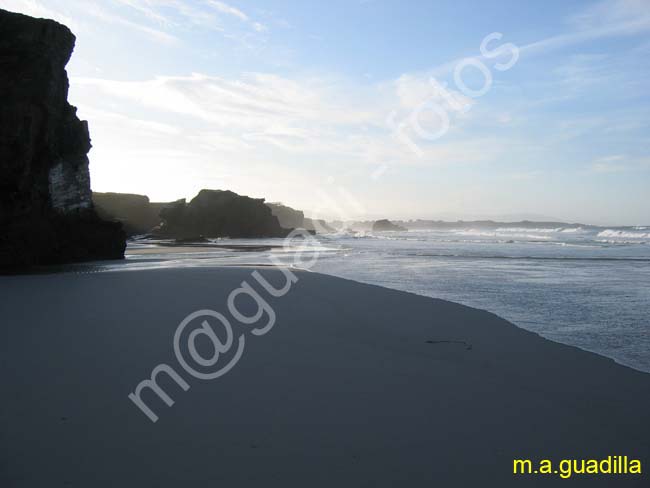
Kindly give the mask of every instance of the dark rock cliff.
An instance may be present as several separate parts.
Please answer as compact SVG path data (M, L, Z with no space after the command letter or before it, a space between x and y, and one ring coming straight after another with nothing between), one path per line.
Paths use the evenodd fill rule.
M265 237L284 237L291 231L282 227L276 217L272 215L271 209L264 204L264 199L259 199L242 196L230 191L214 190L202 190L188 205L184 199L169 205L161 210L160 215L163 221L161 233L166 236L182 239L200 237L223 237L242 238Z
M18 268L35 264L45 264L96 259L123 258L125 237L119 223L105 222L98 218L93 208L87 154L91 146L87 123L77 118L76 109L67 102L68 80L65 68L74 48L75 37L68 28L53 21L35 18L0 10L0 269Z
M296 229L301 228L311 232L312 234L321 233L319 234L336 232L336 230L328 224L325 220L319 219L306 218L303 211L297 210L277 202L265 204L271 209L273 215L277 217L281 226L288 229Z
M277 202L271 203L267 202L266 205L270 208L273 215L277 217L281 226L287 228L302 228L304 223L304 214L301 210L296 210L281 203Z
M166 203L156 203L150 202L149 198L144 195L117 193L105 193L93 192L92 197L95 208L100 217L107 220L116 220L122 223L127 234L130 236L149 233L162 222L159 214L161 209L169 204Z

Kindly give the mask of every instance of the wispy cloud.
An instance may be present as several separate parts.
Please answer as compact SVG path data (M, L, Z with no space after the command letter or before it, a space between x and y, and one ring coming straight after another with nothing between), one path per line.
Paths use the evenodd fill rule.
M40 0L3 0L0 4L2 8L36 17L53 19L67 26L76 32L82 31L87 21L94 20L112 26L121 26L146 36L151 40L165 44L174 44L180 42L177 37L165 31L151 26L145 23L136 21L126 16L104 7L98 3L88 1L68 3L54 0L46 3ZM139 0L115 0L125 5L135 6ZM154 12L147 10L149 18L162 21L162 17L155 17ZM143 12L147 9L141 8Z
M0 7L33 16L54 19L70 27L75 31L80 31L80 25L97 21L114 26L126 27L155 41L165 44L173 44L181 42L184 27L193 26L223 33L228 38L250 43L250 36L267 31L266 25L252 18L241 10L227 3L215 0L204 0L189 2L181 0L112 0L104 2L92 1L67 2L62 0L2 0Z
M110 106L120 105L120 100L128 102L128 106L142 112L155 111L157 117L175 120L177 124L195 129L199 133L207 134L211 137L219 134L228 139L239 138L248 144L270 145L288 152L319 152L345 154L352 157L364 151L351 137L363 126L382 127L382 114L371 107L361 106L343 92L339 92L318 78L295 80L265 73L249 73L238 79L229 79L195 73L185 77L163 77L142 81L119 81L90 78L72 78L71 82L78 98L82 100L103 100Z
M62 9L51 6L44 5L41 1L33 0L4 0L0 3L0 7L10 11L17 12L39 18L46 18L55 20L74 29L77 24L67 12Z
M278 162L292 160L297 157L314 163L344 165L348 168L365 168L368 173L378 164L396 165L439 166L478 164L495 160L513 148L517 138L507 141L486 137L451 139L422 145L422 157L416 157L394 137L385 122L386 108L393 106L409 106L411 99L404 80L388 85L356 86L349 82L312 77L293 79L266 73L251 73L232 79L195 73L190 76L163 77L142 81L120 81L91 78L72 78L71 83L84 117L84 99L91 106L101 102L106 104L106 111L124 109L119 117L128 117L130 113L152 113L167 126L177 127L178 132L158 144L192 148L202 154L204 159L216 158L233 162L253 161L265 154ZM146 141L155 136L156 129L138 121L139 128L129 129L129 135L119 137L134 138L139 131L145 131L139 141ZM108 130L108 122L97 129Z
M619 25L634 21L638 21L640 25L647 22L650 17L647 0L602 0L573 15L568 18L568 24L576 27L581 30L587 30L614 25Z
M112 0L117 3L129 7L142 14L148 18L162 25L167 25L171 24L169 18L156 10L152 5L151 0Z
M175 26L185 23L220 31L226 31L223 19L227 17L234 18L250 27L254 31L259 32L266 30L266 26L259 22L253 20L243 11L227 3L215 0L204 0L193 2L187 2L180 0L112 0L116 3L131 8L151 20L165 26Z
M595 39L619 36L631 36L650 30L650 11L646 0L604 0L572 16L568 20L569 32L561 34L527 44L521 47L522 53L527 54L540 53Z
M245 13L238 9L232 6L220 1L214 0L207 0L207 4L211 7L222 13L234 16L238 18L243 21L250 21L249 17Z
M96 4L83 2L81 7L85 13L103 22L115 25L120 25L131 29L146 35L156 41L168 44L174 44L180 42L179 38L166 32L129 19L125 17L107 10L101 7Z
M271 74L261 73L248 73L237 79L232 79L195 73L189 76L161 77L144 81L119 81L90 78L73 78L72 82L77 85L97 88L107 95L133 101L153 109L190 116L225 126L257 127L270 125L282 121L316 122L321 123L336 122L363 123L365 114L352 111L344 100L326 103L328 86L317 78L306 79L299 81Z

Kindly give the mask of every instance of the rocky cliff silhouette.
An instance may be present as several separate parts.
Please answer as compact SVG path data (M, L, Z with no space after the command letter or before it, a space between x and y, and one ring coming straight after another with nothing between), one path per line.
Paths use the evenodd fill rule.
M187 204L185 198L167 206L160 211L160 216L163 222L160 231L162 235L179 239L186 239L200 237L220 237L243 238L268 237L285 237L292 230L281 227L277 217L273 216L270 208L264 204L264 198L253 198L242 196L228 190L207 190L203 189Z
M304 211L294 209L279 202L267 202L266 204L271 210L273 216L276 216L281 226L285 228L302 228L304 224Z
M147 234L153 231L161 222L160 213L161 209L170 204L166 202L150 202L149 198L145 195L117 193L107 193L93 192L92 195L94 205L97 212L100 217L106 220L117 221L121 222L128 236Z
M93 210L87 154L91 146L87 123L78 119L75 108L67 102L69 84L65 67L74 49L75 37L68 28L51 20L39 19L0 10L0 229L0 269L19 268L36 264L47 264L86 260L122 258L125 247L125 236L120 224L102 221Z

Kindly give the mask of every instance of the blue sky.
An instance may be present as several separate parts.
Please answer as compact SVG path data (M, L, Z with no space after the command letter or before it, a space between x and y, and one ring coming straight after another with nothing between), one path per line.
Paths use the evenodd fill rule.
M121 0L0 0L0 7L63 22L77 34L77 47L68 68L71 83L70 100L89 123L94 147L90 154L94 190L143 193L158 201L193 196L200 188L220 188L284 203L328 218L463 218L548 217L592 223L650 225L650 4L649 0L502 2L357 0L318 2L309 1Z

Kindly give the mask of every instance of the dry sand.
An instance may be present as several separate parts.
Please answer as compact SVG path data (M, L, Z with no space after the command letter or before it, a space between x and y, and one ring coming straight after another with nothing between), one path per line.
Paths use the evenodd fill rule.
M253 284L250 268L190 269L0 277L0 315L4 324L0 350L3 390L0 412L0 487L206 487L223 486L310 487L649 486L647 474L636 476L513 477L512 458L601 458L615 454L641 459L650 470L650 376L619 365L603 357L543 339L492 314L452 303L312 273L302 273L286 296L268 300L277 315L277 323L266 335L256 336L232 319L234 334L247 336L241 360L224 376L208 381L193 378L178 365L173 352L173 332L188 314L199 309L213 309L229 317L226 296L245 279ZM169 408L153 395L142 396L161 418L154 424L126 397L161 362L173 367L191 387L187 392L165 377L159 383L176 403ZM273 283L283 283L281 271L266 268L259 271Z

